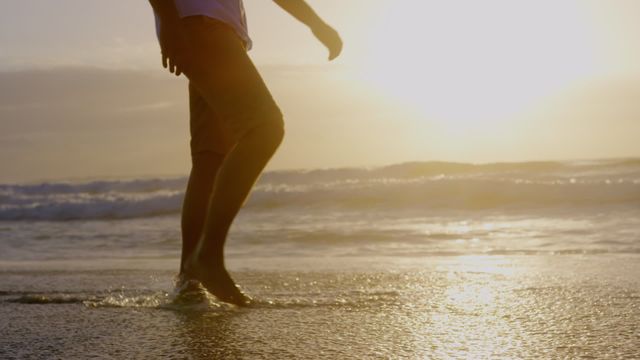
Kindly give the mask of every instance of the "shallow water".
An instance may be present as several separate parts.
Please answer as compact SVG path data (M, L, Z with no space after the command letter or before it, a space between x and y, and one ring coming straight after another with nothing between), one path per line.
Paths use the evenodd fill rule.
M609 358L640 357L640 258L636 255L554 255L494 256L344 258L248 259L232 262L233 275L258 302L253 307L240 309L198 296L177 299L171 284L173 261L153 260L104 262L89 268L86 262L40 262L35 270L32 263L0 263L0 289L12 289L0 293L0 358L85 358L93 356L124 358L174 357L179 358L541 358L585 357Z
M225 359L462 358L640 358L640 159L601 161L496 164L410 163L375 169L345 169L267 173L232 228L225 252L233 277L257 301L253 307L239 309L199 293L175 294L173 283L180 247L180 209L185 178L0 185L0 359L101 358L221 358Z

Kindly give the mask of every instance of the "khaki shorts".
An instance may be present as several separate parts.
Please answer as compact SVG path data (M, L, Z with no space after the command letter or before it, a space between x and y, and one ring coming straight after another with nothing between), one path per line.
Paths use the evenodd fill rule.
M245 134L264 122L273 122L279 126L284 126L282 114L264 82L248 55L241 40L230 27L219 21L203 16L192 16L181 19L194 56L186 73L189 80L191 151L192 155L201 152L228 153Z

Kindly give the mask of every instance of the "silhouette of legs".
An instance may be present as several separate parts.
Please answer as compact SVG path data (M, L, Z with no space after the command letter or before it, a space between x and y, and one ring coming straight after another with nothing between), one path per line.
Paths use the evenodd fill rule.
M204 176L196 175L185 198L186 212L182 217L186 228L182 269L185 276L199 280L206 289L221 300L239 305L247 305L250 299L240 292L226 270L224 260L224 245L231 225L259 176L283 139L284 129L282 115L260 75L248 56L241 41L229 27L217 21L204 17L193 16L182 19L193 55L185 73L190 81L190 89L199 96L193 96L192 109L205 108L210 112L209 116L192 118L192 154L207 152L225 153L217 171L210 169L203 170ZM200 227L202 232L193 251L193 241ZM203 222L201 208L206 200L208 205ZM209 193L210 181L211 177L215 179ZM183 219L193 215L195 219ZM194 164L200 160L195 156ZM206 165L210 160L202 160Z
M276 123L270 122L265 123L246 134L237 144L224 160L217 174L203 230L203 234L196 249L186 262L185 271L190 275L198 279L210 292L221 300L239 305L246 305L250 300L238 290L225 268L223 250L227 235L233 221L250 192L257 179L283 139L284 129Z

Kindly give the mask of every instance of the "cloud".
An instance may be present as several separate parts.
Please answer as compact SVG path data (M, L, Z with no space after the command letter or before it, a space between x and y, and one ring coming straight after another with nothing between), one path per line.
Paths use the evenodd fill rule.
M163 110L177 105L173 102L169 101L163 101L161 102L157 102L151 103L132 106L124 107L117 109L116 108L116 112L145 112Z
M640 131L637 119L640 114L636 99L640 98L640 80L630 79L585 84L573 92L560 95L543 110L529 114L531 118L513 132L513 137L500 137L500 142L487 147L487 139L477 138L473 144L454 141L433 120L418 117L402 104L390 104L388 99L336 70L321 66L261 66L261 71L285 115L288 137L270 165L272 169L375 165L411 160L438 159L462 161L484 161L640 155L636 134ZM79 67L0 71L0 182L29 179L180 173L186 173L190 164L188 148L189 130L187 81L159 71L114 70Z
M123 103L130 106L157 101L158 95L177 87L177 82L166 77L160 78L144 71L122 70L113 70L78 67L65 67L61 68L39 69L0 72L0 106L15 106L33 103L45 103L49 105L73 103L72 104L92 103L110 105Z
M186 81L167 76L162 77L142 71L66 67L49 69L34 69L0 73L0 166L3 170L0 181L19 179L72 177L111 174L160 173L179 172L188 165L188 159L181 161L188 136ZM167 161L152 161L161 156Z
M6 135L0 141L0 168L4 169L0 179L61 178L84 176L153 174L185 172L189 165L188 141L189 133L187 80L158 71L114 70L81 67L45 68L0 73L0 134ZM339 80L334 71L321 66L280 66L261 66L262 73L286 115L288 136L278 156L271 164L277 168L332 166L329 159L338 159L346 164L357 163L342 147L334 146L337 138L346 138L353 132L359 133L367 123L367 137L391 133L383 128L387 118L398 116L398 112L375 105L380 110L371 116L371 101L364 92L353 91L346 80ZM374 145L363 139L348 146L351 154L370 153ZM394 128L399 129L403 119L394 119Z

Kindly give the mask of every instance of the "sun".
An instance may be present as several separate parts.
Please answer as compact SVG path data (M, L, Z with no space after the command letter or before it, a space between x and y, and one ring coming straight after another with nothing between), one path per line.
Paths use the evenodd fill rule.
M471 1L403 1L386 2L372 26L361 68L362 78L390 97L405 103L418 110L425 119L452 127L493 131L513 121L520 114L543 103L547 99L573 83L592 75L598 69L588 18L577 1L554 1L516 2L507 0Z

